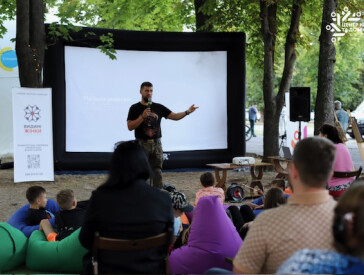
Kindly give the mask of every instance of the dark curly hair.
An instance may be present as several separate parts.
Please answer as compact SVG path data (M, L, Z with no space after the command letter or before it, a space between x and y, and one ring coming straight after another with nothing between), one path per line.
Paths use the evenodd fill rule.
M343 143L339 135L339 133L336 127L330 124L325 124L320 127L319 132L324 135L327 135L327 138L331 140L334 144Z

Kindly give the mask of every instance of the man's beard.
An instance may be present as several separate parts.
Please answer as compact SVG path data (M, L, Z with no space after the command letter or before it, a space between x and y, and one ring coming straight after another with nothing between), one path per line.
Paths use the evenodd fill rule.
M150 99L146 96L144 97L142 97L144 103L148 103L148 99Z

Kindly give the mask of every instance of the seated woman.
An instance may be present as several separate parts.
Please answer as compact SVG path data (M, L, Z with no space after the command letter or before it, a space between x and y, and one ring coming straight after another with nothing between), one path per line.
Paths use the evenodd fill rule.
M362 183L354 184L342 195L335 209L335 214L333 224L334 245L338 252L321 250L312 250L306 249L296 252L292 257L285 261L277 271L278 274L301 274L305 273L310 274L363 274L364 270L364 180L361 179Z
M84 265L85 273L91 273L91 253L95 232L99 232L100 236L105 237L123 239L138 239L145 238L162 233L173 227L173 216L171 200L169 194L149 185L146 181L150 176L150 166L146 155L142 147L134 141L121 142L116 148L111 160L110 174L107 181L93 192L86 210L84 221L79 237L80 243L89 250L84 259ZM111 273L115 274L130 273L165 273L165 258L168 252L161 248L154 248L147 251L129 251L125 252L107 251L98 251L98 265L100 274Z
M240 210L235 206L228 207L228 211L230 212L232 219L234 225L239 233L240 237L244 240L247 233L249 229L249 227L255 219L255 215L251 207L245 204L240 207ZM264 210L274 208L286 203L287 199L285 194L281 188L277 187L272 187L265 196L264 205Z
M336 147L336 156L334 166L334 171L347 172L352 171L354 166L353 167L353 162L349 151L340 138L336 127L329 124L323 124L319 130L320 134L319 135L326 138L330 139L334 143ZM329 193L334 197L339 197L350 185L354 178L335 178L333 177L329 180L328 185Z

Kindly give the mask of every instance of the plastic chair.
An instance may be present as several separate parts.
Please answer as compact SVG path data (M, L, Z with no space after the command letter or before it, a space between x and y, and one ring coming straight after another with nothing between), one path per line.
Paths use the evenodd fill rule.
M94 274L99 274L98 267L98 260L97 258L99 250L122 251L137 251L146 250L157 247L164 246L165 247L166 257L165 262L166 270L165 274L169 274L168 249L172 242L173 232L172 228L169 228L168 231L157 235L146 238L140 239L128 240L124 239L120 239L108 238L100 236L98 232L95 233L95 235L92 253L92 258L93 270Z

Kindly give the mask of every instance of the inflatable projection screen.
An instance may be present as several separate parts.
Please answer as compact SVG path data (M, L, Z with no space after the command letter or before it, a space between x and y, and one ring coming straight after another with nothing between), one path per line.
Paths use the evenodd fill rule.
M162 119L161 125L164 154L164 168L191 168L204 167L208 163L231 162L232 157L245 155L244 115L245 101L245 33L182 33L125 31L93 28L84 28L77 33L72 34L74 42L60 40L48 47L45 58L44 75L44 86L53 88L53 111L55 168L64 170L106 169L116 142L134 139L134 131L127 130L127 117L130 106L140 101L140 84L145 81L150 81L153 85L153 94L152 101L163 104L173 112L184 112L193 104L199 107L194 113L179 121ZM112 60L97 47L102 44L97 37L109 33L113 34L116 59ZM95 33L85 37L90 32Z

